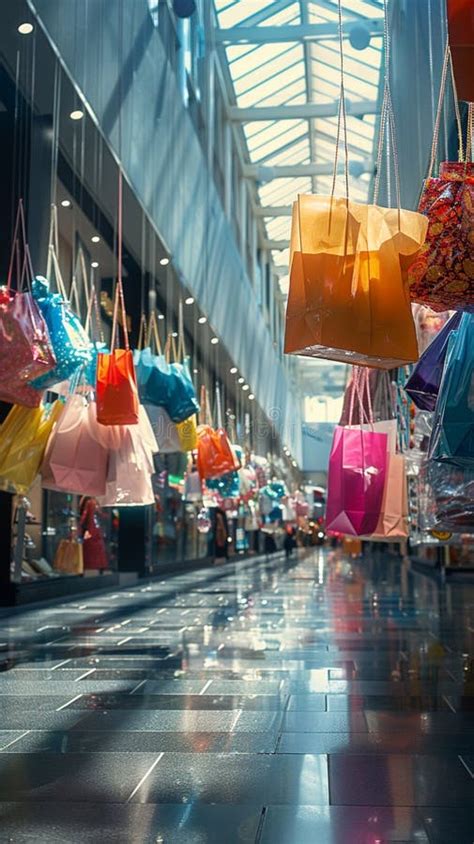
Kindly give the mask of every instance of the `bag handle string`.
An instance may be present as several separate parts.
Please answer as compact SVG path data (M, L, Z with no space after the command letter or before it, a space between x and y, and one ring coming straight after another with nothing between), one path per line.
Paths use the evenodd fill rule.
M449 43L447 43L444 56L436 116L433 135L430 160L427 178L431 178L435 163L437 154L442 113L447 85L448 71L449 69L452 85L456 123L458 132L458 162L464 162L464 150L462 126L458 98L451 52ZM468 129L468 138L469 136L469 127Z
M123 225L123 188L122 169L119 167L118 188L118 214L117 237L117 280L114 300L114 304L111 345L111 353L115 348L117 330L119 302L121 312L125 349L129 352L129 342L125 304L122 279L122 247Z

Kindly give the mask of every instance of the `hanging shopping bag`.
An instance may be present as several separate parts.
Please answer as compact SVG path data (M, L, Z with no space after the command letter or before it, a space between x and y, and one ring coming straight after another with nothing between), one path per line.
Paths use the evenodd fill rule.
M380 516L375 530L370 538L378 538L395 539L408 537L408 526L407 522L408 510L407 481L404 455L399 454L389 454L388 459L386 477Z
M418 495L420 518L420 527L425 531L432 530L451 531L457 533L471 533L474 522L474 466L459 466L425 459L420 468L418 476Z
M83 546L81 542L74 538L60 540L53 562L53 569L58 572L65 574L77 575L82 574L84 569L83 562Z
M20 200L16 219L6 287L0 287L0 400L32 407L39 406L42 395L27 383L31 379L51 371L56 363L46 323L31 293L33 274L29 250L26 239L23 205ZM16 290L12 287L15 265L16 267Z
M328 531L357 536L362 536L373 532L376 528L381 510L385 482L387 461L387 435L360 428L336 426L329 460L326 514L326 527ZM360 385L358 374L354 371L350 412L350 421L352 421L354 404L357 396L361 418L363 415L362 388L367 389L368 381L366 377ZM369 416L368 423L373 420Z
M419 359L405 385L405 390L418 408L422 410L434 411L443 372L449 338L453 330L458 329L463 312L457 311L443 327Z
M430 458L442 462L454 463L461 466L474 464L474 314L464 313L457 330L451 332L435 412L429 450Z
M58 260L57 209L52 205L52 211L47 271L47 279L37 276L32 284L33 295L47 325L56 360L56 366L50 372L32 381L32 386L39 390L44 390L70 378L81 368L87 365L91 359L91 344L78 316L72 309L67 296ZM57 292L52 292L53 276L57 287Z
M182 452L193 451L197 448L197 429L196 416L194 415L181 422L177 423L176 426Z
M413 301L426 304L436 311L445 311L451 309L474 310L474 239L472 235L474 227L474 165L471 161L471 140L473 128L473 103L468 106L467 142L464 148L460 115L455 85L453 81L456 121L458 129L459 162L445 161L440 164L439 178L432 177L436 159L439 134L447 81L452 72L450 48L447 44L445 55L429 168L418 210L425 215L428 221L428 229L425 245L409 268L410 297Z
M109 453L106 492L104 497L99 498L100 506L134 506L154 504L155 500L151 479L154 472L153 454L158 453L158 447L154 433L145 410L141 404L139 410L139 420L137 425L123 426L108 426L101 431L103 445L107 445Z
M213 429L208 402L205 387L201 388L201 415L205 422L197 427L197 464L200 477L204 480L216 478L240 468L240 463L233 449L227 434L223 426L222 412L219 388L216 384L217 429Z
M71 395L67 401L60 420L49 440L41 468L43 487L50 489L94 497L105 494L108 458L108 452L100 440L95 404L87 402L81 395Z
M114 301L110 354L99 352L97 360L96 400L97 404L97 419L100 424L107 426L136 425L139 420L139 405L137 384L132 352L129 347L128 331L122 279L122 173L119 169L118 200L118 233L117 278ZM115 348L118 325L119 303L120 301L121 317L125 348Z
M63 402L57 401L50 405L42 405L38 408L32 409L15 405L10 411L0 428L0 488L7 491L26 495L38 473L49 436L60 417L63 409Z
M285 352L387 369L415 361L418 357L415 330L408 297L406 268L408 260L416 256L425 238L427 221L421 214L401 209L393 113L387 75L385 79L373 205L361 205L350 200L347 152L347 127L341 38L340 49L340 65L341 69L338 132L346 139L345 172L346 195L343 199L334 196L340 144L336 144L332 191L330 196L300 195L293 206L290 258L290 283L286 317ZM388 131L394 158L398 209L378 206L379 181L385 138Z
M176 424L170 418L165 408L150 404L145 404L144 406L154 433L158 447L160 453L173 453L182 451L181 442Z

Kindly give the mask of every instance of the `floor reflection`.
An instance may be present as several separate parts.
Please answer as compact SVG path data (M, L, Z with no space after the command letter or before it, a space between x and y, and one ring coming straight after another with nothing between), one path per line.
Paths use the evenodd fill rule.
M183 574L134 588L1 617L0 820L5 841L145 842L241 842L361 844L395 841L473 843L474 726L473 585L442 584L411 571L407 562L379 552L364 559L348 559L339 552L319 550L286 564L279 556Z

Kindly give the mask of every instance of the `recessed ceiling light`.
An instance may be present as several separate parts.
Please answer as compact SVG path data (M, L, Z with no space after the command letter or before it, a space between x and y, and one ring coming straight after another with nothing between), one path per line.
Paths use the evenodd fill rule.
M193 373L196 374L198 374L198 369L194 368L196 369L193 369Z
M66 199L65 199L61 201L61 206L67 208L67 207L71 207L71 203L70 200Z
M34 29L33 24L32 24L28 22L24 22L18 26L18 32L23 35L25 35L30 34L33 30Z
M297 467L297 462L293 460L292 463L293 466L296 467Z
M80 109L75 109L77 110L73 110L70 114L70 118L75 121L81 120L84 116L84 112Z
M250 388L248 384L245 384L242 386L242 390L247 391L250 389Z
M215 345L219 343L219 339L217 337L213 337L212 339L211 337L211 344Z
M178 337L178 332L175 331L171 333L171 336L175 338Z
M93 268L97 268L99 267L99 263L96 261L92 261L91 263L91 267Z
M165 257L162 257L159 262L161 266L165 266L169 264L169 258Z
M230 368L230 373L232 374L236 374L238 370L237 367L234 366Z
M248 397L249 400L252 401L256 398L255 397L253 393L250 393Z
M159 315L158 313L158 318L159 320L163 320L165 319L164 315L160 313Z
M201 324L205 324L207 322L207 318L205 316L201 316L200 318L199 316L198 323Z
M91 241L94 243L96 243L100 242L100 237L98 235L94 235L91 237Z
M185 304L188 305L192 305L194 302L195 301L193 297L187 297L185 300Z
M245 380L243 377L239 377L238 382L239 384L243 384Z

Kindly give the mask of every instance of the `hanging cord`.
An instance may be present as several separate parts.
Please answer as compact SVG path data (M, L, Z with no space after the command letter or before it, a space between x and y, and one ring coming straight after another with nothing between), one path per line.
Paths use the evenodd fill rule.
M400 179L398 152L394 111L391 94L390 73L391 51L391 42L387 4L387 0L384 0L384 89L381 112L376 163L376 173L374 182L373 205L378 204L384 145L387 141L387 165L389 190L391 194L389 169L390 159L389 152L392 151L394 170L396 198L398 213L399 230L401 226L401 202Z
M458 133L458 162L464 162L464 151L462 127L460 112L451 54L449 43L446 46L442 70L440 87L437 110L432 143L430 160L427 178L431 178L437 156L441 119L445 97L449 69L450 75L454 99L455 115Z
M117 271L117 279L114 303L111 346L111 353L115 348L118 318L119 301L121 310L123 334L124 338L125 348L129 352L129 343L125 305L122 278L122 233L123 225L122 206L123 202L122 187L122 170L119 166L118 191L118 207L117 230L117 260L118 264Z
M183 302L180 297L178 308L178 350L177 350L179 362L184 362L186 356L186 352L184 332L184 325Z
M338 111L338 116L336 141L333 176L331 192L331 200L333 199L335 191L339 153L339 148L341 132L341 122L343 130L344 150L345 161L344 168L346 195L347 204L349 201L349 184L348 151L347 122L345 94L344 75L344 58L343 35L342 6L341 0L338 0L338 28L340 59L340 93Z
M223 420L222 408L221 399L220 386L218 381L216 379L215 386L216 412L217 427L220 429L224 429Z

